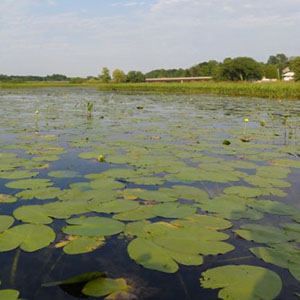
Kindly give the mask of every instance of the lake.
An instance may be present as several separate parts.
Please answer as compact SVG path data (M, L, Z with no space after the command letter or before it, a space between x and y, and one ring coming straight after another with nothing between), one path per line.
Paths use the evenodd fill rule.
M153 94L129 94L102 92L92 88L47 88L37 89L0 90L0 201L1 205L0 226L0 299L11 300L21 299L36 300L93 298L167 300L264 299L295 300L300 298L300 185L300 101L274 100L197 95Z

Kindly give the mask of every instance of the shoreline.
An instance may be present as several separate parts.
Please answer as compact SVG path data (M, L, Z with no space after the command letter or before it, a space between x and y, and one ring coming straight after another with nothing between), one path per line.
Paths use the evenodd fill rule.
M72 87L96 88L101 91L114 92L136 92L185 94L205 94L240 97L254 97L272 99L279 99L300 100L300 82L294 82L290 83L286 82L267 83L241 82L225 82L177 83L109 83L105 84L101 83L82 83L74 84L67 82L25 82L23 83L0 83L0 90L9 89L47 88Z

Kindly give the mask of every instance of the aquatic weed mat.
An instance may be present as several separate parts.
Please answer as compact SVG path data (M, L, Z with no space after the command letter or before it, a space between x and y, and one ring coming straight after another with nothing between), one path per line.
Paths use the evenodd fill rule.
M1 91L0 96L0 240L1 282L0 299L72 299L87 298L112 299L230 299L235 300L298 299L300 291L300 235L299 172L300 164L299 125L300 102L193 95L127 95L101 92L91 89L52 88L41 90Z

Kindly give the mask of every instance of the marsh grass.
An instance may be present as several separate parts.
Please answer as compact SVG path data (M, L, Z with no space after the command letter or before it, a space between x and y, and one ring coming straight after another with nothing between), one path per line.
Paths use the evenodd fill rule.
M287 83L283 82L273 83L257 83L213 82L202 82L200 83L153 83L131 84L130 83L124 84L115 84L99 85L99 89L103 91L117 91L140 92L176 93L193 94L210 94L232 96L239 96L254 97L274 99L300 99L300 83Z
M239 82L217 82L165 83L109 83L107 84L96 82L71 83L67 82L24 82L22 83L0 83L0 89L19 88L36 88L59 87L92 87L97 88L102 91L135 92L164 93L191 94L209 94L242 97L254 97L274 99L300 99L300 82L296 82L288 83L284 82L270 83L257 83L247 82L243 83Z

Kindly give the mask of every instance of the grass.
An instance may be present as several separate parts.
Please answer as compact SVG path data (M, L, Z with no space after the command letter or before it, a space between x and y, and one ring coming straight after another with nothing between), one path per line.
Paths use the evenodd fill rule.
M103 91L117 91L140 92L176 93L193 94L209 94L234 96L257 97L275 99L300 99L300 83L288 83L284 82L272 83L246 83L224 82L202 82L200 83L156 83L128 84L101 84L98 88Z
M193 94L209 94L233 96L255 97L275 99L300 99L300 82L294 83L279 82L275 83L259 83L211 82L189 83L125 83L121 84L111 83L106 84L94 82L87 82L74 84L67 82L25 82L23 83L0 83L0 89L17 88L34 88L57 87L95 87L102 91L136 92L174 93Z

